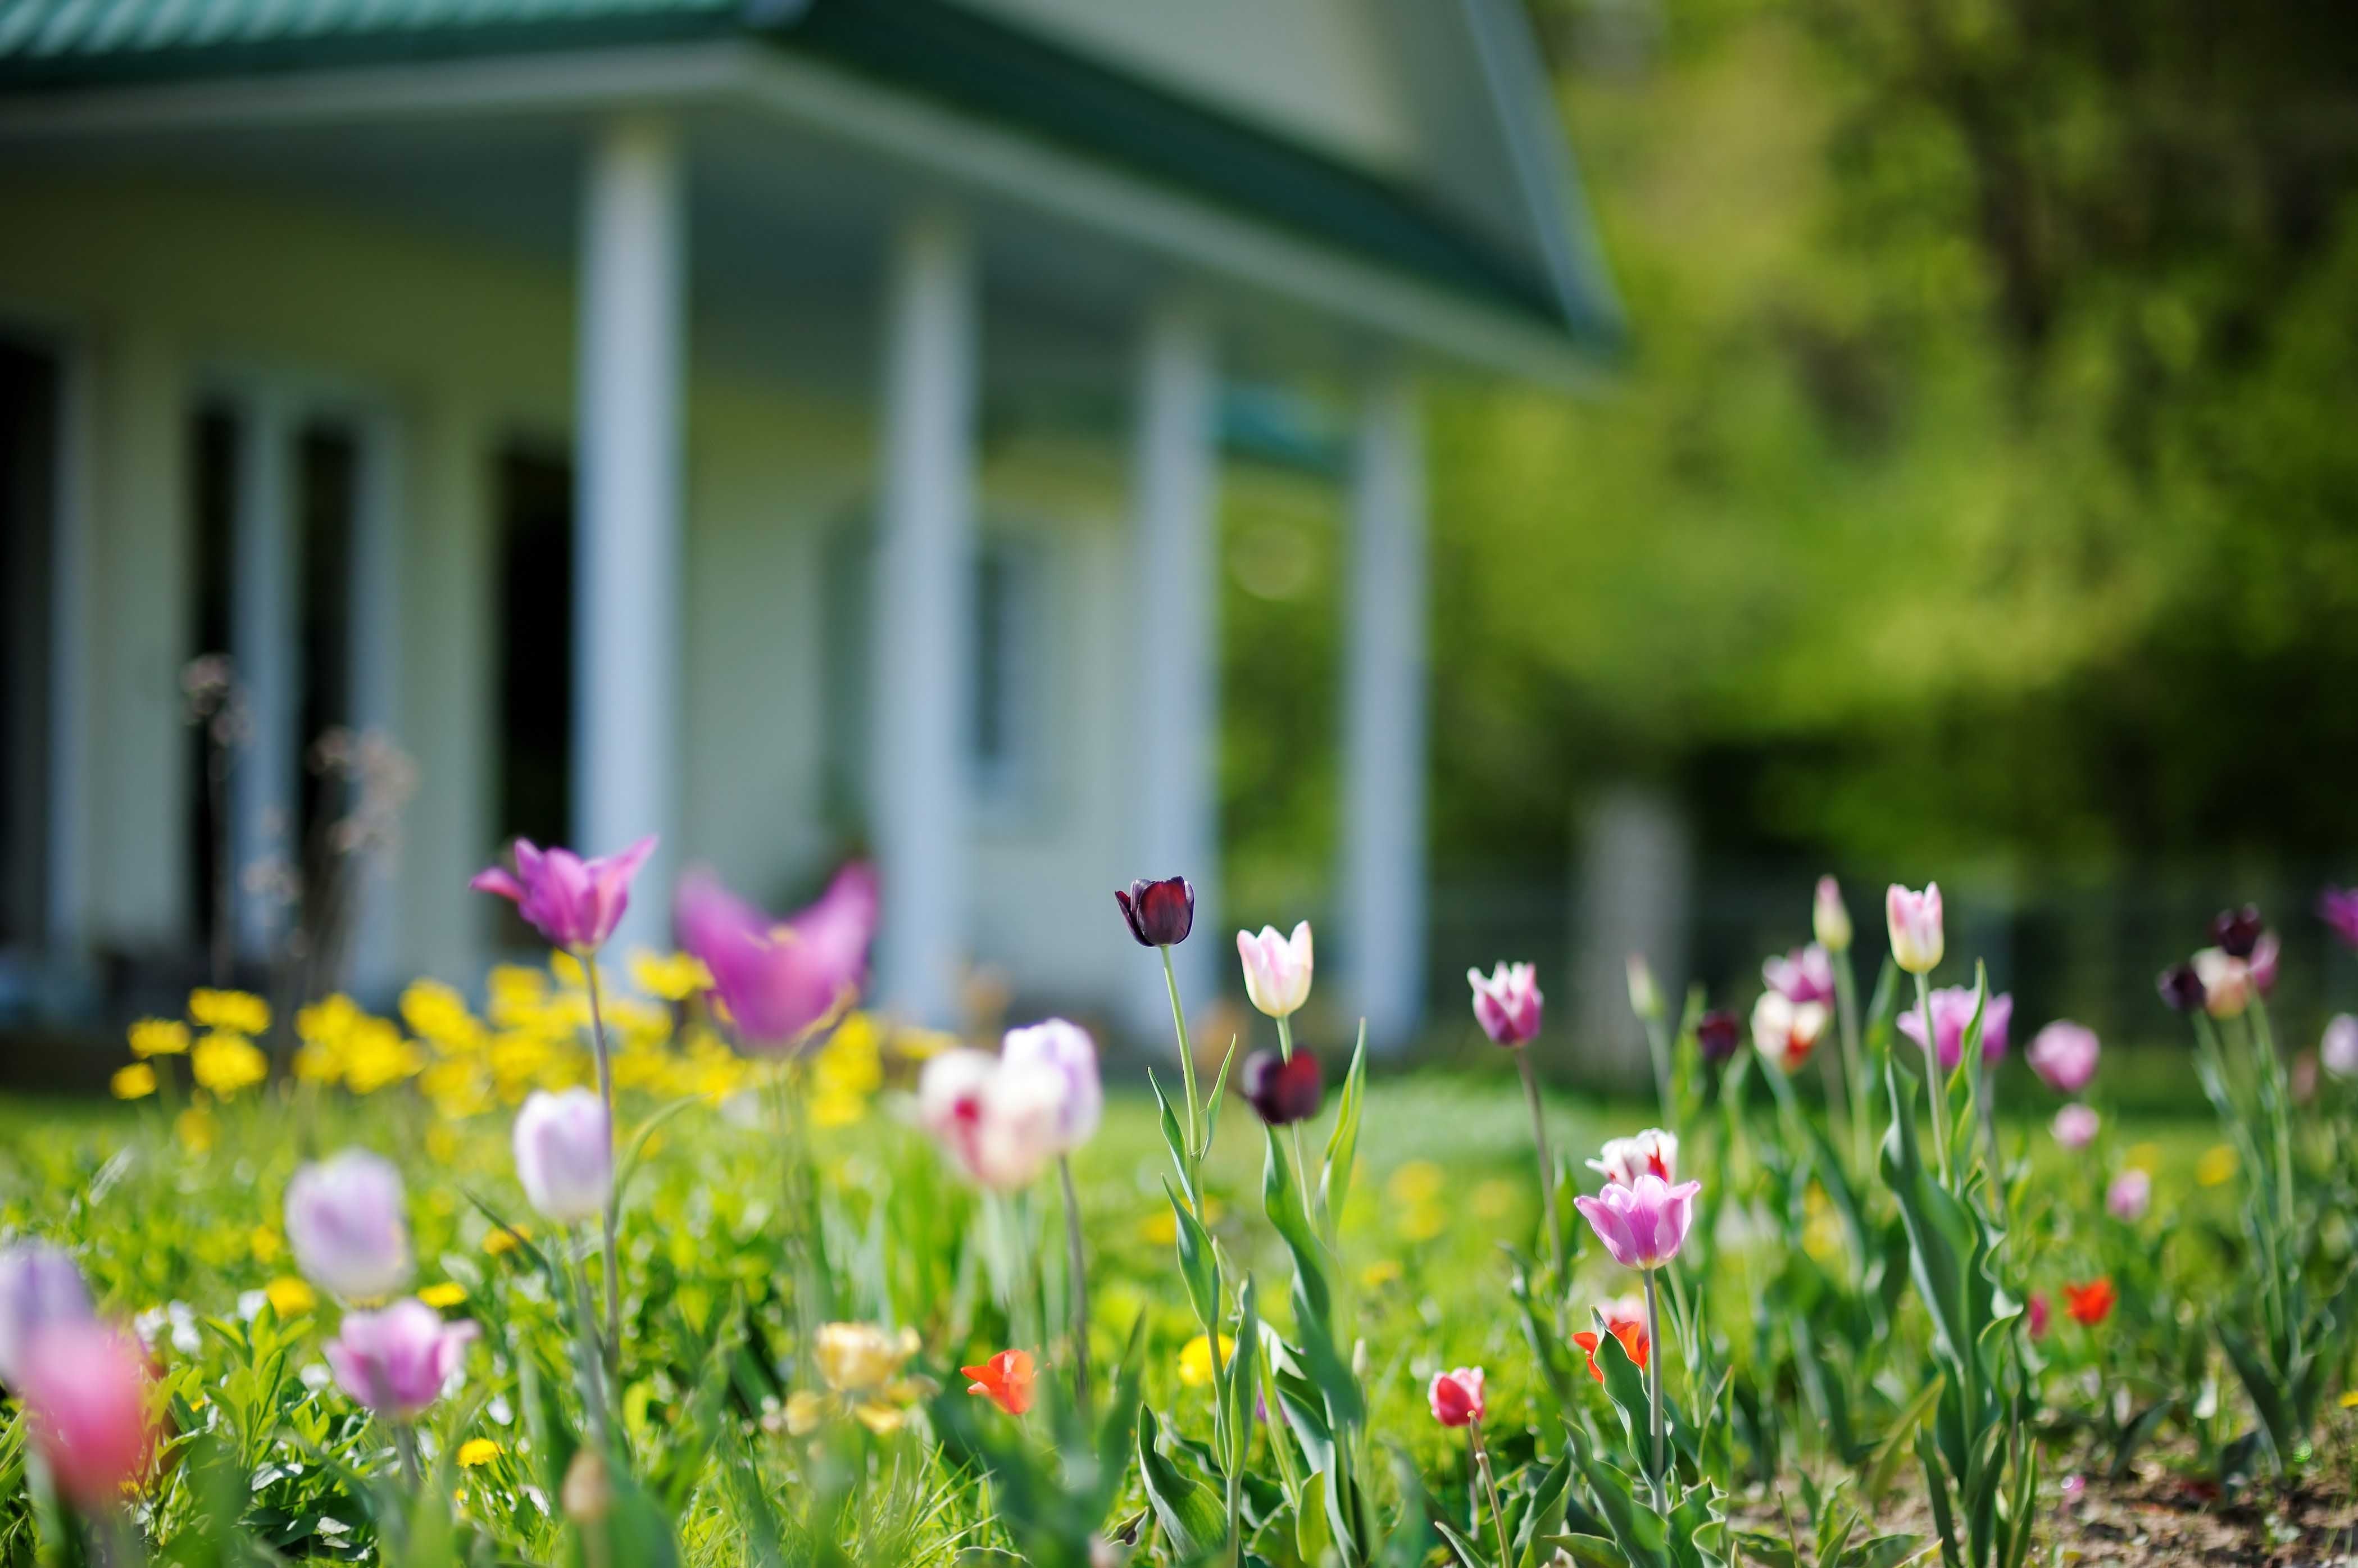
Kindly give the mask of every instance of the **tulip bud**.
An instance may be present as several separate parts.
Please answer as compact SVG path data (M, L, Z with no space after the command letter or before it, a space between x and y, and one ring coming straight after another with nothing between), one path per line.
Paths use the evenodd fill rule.
M2339 1079L2358 1078L2358 1017L2343 1012L2332 1018L2326 1026L2320 1042L2320 1055L2325 1069Z
M1915 975L1928 974L1939 966L1944 952L1943 909L1938 883L1929 883L1920 894L1895 883L1887 892L1887 921L1893 960L1900 968Z
M1642 954L1631 953L1627 958L1627 974L1628 996L1633 1014L1645 1022L1658 1022L1665 1015L1662 998L1648 962Z
M2115 1218L2128 1224L2135 1224L2144 1217L2149 1206L2151 1192L2150 1174L2142 1169L2131 1168L2121 1173L2109 1186L2106 1196L2106 1210Z
M2210 925L2211 942L2233 957L2249 959L2265 927L2256 904L2247 904L2239 908L2223 911L2214 917Z
M600 1216L613 1190L614 1166L611 1129L606 1108L596 1092L579 1087L558 1093L536 1090L526 1098L513 1125L513 1150L518 1177L533 1207L560 1225L582 1222Z
M1290 937L1281 937L1273 926L1265 925L1257 935L1239 930L1237 940L1248 995L1254 1007L1271 1018L1286 1018L1303 1006L1311 988L1313 970L1313 941L1310 925L1306 921L1297 924Z
M59 1491L83 1513L96 1513L119 1505L124 1489L144 1476L153 1453L148 1362L135 1340L111 1326L92 1320L53 1322L37 1330L27 1347L21 1386L32 1441L47 1464Z
M1525 962L1510 966L1501 961L1487 979L1478 969L1469 969L1466 976L1473 991L1473 1009L1478 1023L1495 1044L1517 1048L1536 1037L1541 1028L1543 999L1536 984L1534 966Z
M2180 963L2164 971L2158 979L2158 989L2164 1002L2174 1011L2186 1013L2205 1004L2204 984L2191 964Z
M0 1252L0 1382L12 1390L21 1390L27 1367L27 1347L41 1330L54 1324L92 1321L94 1314L89 1289L70 1256L61 1249L41 1240L15 1243Z
M1485 1376L1482 1368L1462 1368L1435 1374L1429 1387L1429 1406L1435 1420L1445 1427L1460 1428L1481 1422L1486 1415Z
M1812 909L1812 928L1816 942L1830 952L1838 953L1848 950L1854 935L1853 927L1836 880L1831 875L1821 876L1816 885Z
M480 1329L472 1321L447 1325L433 1308L416 1299L404 1299L379 1312L353 1312L343 1318L338 1336L321 1348L339 1386L352 1400L390 1421L411 1422L436 1400Z
M2074 1102L2061 1108L2051 1121L2050 1132L2062 1148L2075 1151L2083 1149L2094 1141L2100 1127L2099 1114L2082 1103Z
M1175 876L1158 881L1134 880L1127 891L1116 890L1115 896L1134 939L1147 947L1168 947L1184 941L1191 932L1195 910L1195 894L1191 883L1184 877Z
M1734 1011L1722 1009L1704 1012L1696 1023L1696 1037L1698 1048L1704 1060L1715 1063L1725 1062L1735 1054L1742 1041L1743 1023Z
M2075 1095L2082 1091L2093 1076L2100 1055L2100 1041L2093 1031L2075 1022L2059 1020L2044 1026L2033 1039L2026 1054L2027 1062L2043 1081L2060 1094Z
M369 1300L391 1295L411 1278L412 1260L403 1213L404 1198L400 1175L389 1162L363 1150L347 1150L322 1162L308 1163L297 1169L286 1193L286 1231L298 1266L312 1280L346 1300Z
M1239 1087L1242 1096L1269 1126L1283 1126L1316 1116L1323 1099L1322 1074L1316 1057L1307 1050L1298 1050L1289 1061L1274 1052L1262 1050L1249 1054L1239 1072Z
M1051 1019L1038 1024L1008 1032L1002 1039L1001 1060L1003 1069L1034 1064L1056 1075L1062 1087L1055 1138L1057 1154L1068 1153L1083 1146L1099 1127L1103 1102L1097 1048L1089 1034L1078 1025L1062 1019Z

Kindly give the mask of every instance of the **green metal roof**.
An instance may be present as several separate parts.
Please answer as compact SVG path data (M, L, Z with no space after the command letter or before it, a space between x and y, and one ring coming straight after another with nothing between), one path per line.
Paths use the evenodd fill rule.
M1403 185L1342 164L981 14L935 0L0 0L0 92L335 69L353 65L744 35L1006 124L1490 303L1604 351L1618 348L1623 330L1608 288L1598 279L1567 300L1536 264L1487 242Z

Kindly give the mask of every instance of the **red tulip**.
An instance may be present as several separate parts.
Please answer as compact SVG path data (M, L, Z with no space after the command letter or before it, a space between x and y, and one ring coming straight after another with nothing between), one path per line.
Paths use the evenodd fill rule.
M1435 1374L1429 1388L1429 1404L1433 1417L1445 1427L1458 1428L1481 1422L1486 1412L1483 1368L1462 1368Z
M2085 1284L2066 1283L2063 1288L2070 1314L2083 1326L2093 1327L2106 1320L2117 1299L2115 1289L2107 1276Z
M970 1380L968 1392L986 1397L1009 1415L1022 1416L1032 1407L1036 1373L1034 1359L1027 1350L1011 1348L995 1354L981 1365L962 1367L959 1370Z

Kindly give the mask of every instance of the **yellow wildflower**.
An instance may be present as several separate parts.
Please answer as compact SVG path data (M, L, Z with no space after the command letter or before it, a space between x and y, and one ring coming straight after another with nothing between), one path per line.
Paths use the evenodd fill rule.
M561 985L570 988L585 988L586 980L582 966L575 956L562 949L554 949L551 953L548 964L549 971Z
M702 962L686 952L662 955L644 949L634 950L630 958L630 972L633 985L644 993L668 1002L679 1002L713 987L713 979Z
M183 1022L151 1017L139 1020L131 1025L128 1033L129 1046L135 1055L143 1059L162 1055L185 1054L190 1047L191 1036L188 1027Z
M1140 1233L1144 1239L1152 1243L1167 1246L1175 1244L1177 1234L1177 1219L1174 1212L1166 1206L1151 1211L1140 1224Z
M418 1076L419 1087L440 1117L454 1120L465 1119L489 1108L492 1102L490 1079L481 1065L463 1058L449 1058L427 1065Z
M2219 1144L2212 1147L2200 1157L2195 1168L2196 1179L2201 1185L2208 1187L2220 1185L2232 1179L2236 1172L2238 1162L2235 1151L2230 1145Z
M256 1226L249 1233L248 1246L255 1262L265 1264L275 1261L284 1249L284 1241L277 1232L265 1226Z
M1403 1163L1393 1172L1386 1184L1386 1192L1393 1202L1404 1206L1430 1203L1439 1197L1446 1184L1445 1173L1433 1162L1419 1159Z
M1477 1184L1471 1195L1470 1206L1476 1217L1487 1219L1499 1219L1512 1214L1520 1203L1521 1189L1517 1184L1498 1178L1491 1178Z
M128 1065L116 1071L111 1077L110 1087L115 1098L126 1100L139 1098L155 1093L157 1087L157 1076L153 1066L143 1061Z
M1209 1387L1214 1380L1216 1370L1209 1339L1200 1333L1183 1346L1178 1357L1177 1369L1181 1384L1190 1388ZM1220 1337L1220 1364L1224 1367L1233 1353L1235 1341L1224 1333Z
M820 1395L806 1390L795 1392L788 1400L784 1412L785 1424L788 1432L795 1436L807 1435L820 1425L826 1412L827 1404Z
M269 1073L267 1057L243 1034L214 1031L198 1039L190 1056L192 1076L199 1086L224 1098L263 1082Z
M280 1318L292 1317L309 1311L317 1304L316 1292L307 1281L297 1276L288 1275L274 1278L265 1288L265 1293Z
M481 1248L488 1256L501 1256L512 1250L523 1242L530 1239L530 1230L522 1227L499 1227L492 1229L484 1238Z
M466 1300L468 1292L465 1286L454 1281L443 1281L423 1287L416 1292L418 1301L438 1309L446 1309L456 1306Z
M193 1104L180 1112L175 1122L176 1136L186 1150L192 1153L201 1154L211 1150L218 1134L218 1124L208 1107Z
M956 1034L946 1032L904 1027L894 1032L891 1044L894 1054L907 1061L923 1061L960 1044L961 1041Z
M2343 1392L2340 1397L2339 1404L2344 1409L2358 1409L2358 1389Z
M2158 1168L2161 1161L2161 1152L2158 1145L2149 1141L2134 1145L2127 1150L2124 1157L2125 1166L2152 1173Z
M872 1324L832 1323L819 1326L814 1349L814 1361L828 1389L840 1392L861 1393L882 1389L899 1376L903 1367L921 1343L914 1329L904 1327L896 1334Z
M266 1000L245 991L199 989L191 992L188 1005L189 1017L204 1028L247 1035L261 1035L269 1030L272 1014Z
M316 1042L332 1047L341 1044L365 1015L352 998L341 993L334 993L318 1002L299 1008L295 1017L297 1037L307 1042Z
M456 1451L456 1461L461 1468L477 1468L490 1464L503 1452L500 1444L492 1439L481 1437L465 1441Z
M1399 1234L1410 1242L1425 1242L1439 1237L1448 1227L1448 1211L1437 1201L1422 1200L1412 1204L1402 1211L1398 1223Z
M1369 1263L1361 1271L1359 1278L1362 1288L1372 1291L1379 1290L1401 1281L1403 1274L1402 1267L1397 1260L1382 1259Z
M386 1020L363 1016L355 1023L347 1041L343 1080L353 1094L365 1096L417 1073L425 1065L423 1054L414 1044L403 1038L395 1026Z

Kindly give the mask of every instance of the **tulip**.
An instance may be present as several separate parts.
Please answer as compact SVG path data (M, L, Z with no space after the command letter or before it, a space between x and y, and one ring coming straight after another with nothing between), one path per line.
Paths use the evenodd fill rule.
M92 1319L50 1322L37 1329L24 1349L23 1378L17 1387L26 1405L30 1439L44 1459L58 1490L83 1513L98 1513L117 1506L124 1490L143 1478L154 1453L149 1365L136 1340L110 1325Z
M1585 1162L1589 1168L1605 1175L1609 1182L1625 1186L1633 1184L1639 1175L1649 1173L1668 1184L1676 1182L1680 1143L1676 1134L1651 1128L1634 1136L1606 1141L1598 1158Z
M1008 1414L1020 1416L1027 1412L1033 1402L1036 1370L1032 1354L1020 1348L1001 1351L980 1365L962 1367L959 1371L969 1379L968 1392L985 1397Z
M1473 993L1473 1009L1478 1023L1495 1044L1509 1047L1522 1046L1539 1034L1541 1023L1543 998L1536 983L1534 966L1528 963L1508 964L1500 961L1487 979L1478 969L1469 969L1466 976Z
M381 1311L350 1313L343 1318L338 1336L321 1348L339 1386L352 1399L389 1422L411 1422L435 1401L461 1362L466 1347L481 1332L474 1322L445 1323L434 1309L413 1298L396 1302Z
M2212 944L2233 957L2250 959L2265 928L2259 909L2253 903L2239 908L2221 912L2211 923L2210 935Z
M2043 1027L2033 1039L2025 1055L2029 1065L2047 1085L2060 1094L2078 1095L2091 1080L2098 1065L2101 1043L2093 1031L2075 1022L2057 1020Z
M1699 1051L1706 1062L1725 1062L1735 1054L1741 1043L1743 1025L1735 1011L1722 1009L1706 1011L1696 1022L1696 1039Z
M2358 949L2358 888L2342 890L2329 886L2321 890L2317 906L2318 914L2346 945Z
M1605 1322L1605 1331L1617 1339L1639 1372L1647 1370L1650 1347L1645 1323L1643 1303L1636 1296L1625 1295L1599 1304L1595 1310ZM1600 1335L1593 1329L1574 1334L1571 1340L1587 1355L1587 1365L1592 1377L1601 1384L1605 1381L1604 1371L1596 1365L1595 1353L1601 1343Z
M1054 1153L1061 1155L1079 1149L1098 1128L1103 1104L1096 1044L1081 1026L1062 1019L1051 1019L1038 1024L1009 1031L1003 1037L1000 1060L1004 1069L1035 1065L1057 1075L1062 1081Z
M604 945L627 910L631 881L658 841L652 834L616 855L586 860L563 847L542 850L526 839L516 838L514 847L514 871L494 866L479 873L469 882L471 888L507 898L515 903L522 917L555 946L580 955Z
M1830 1002L1834 997L1834 978L1830 952L1823 945L1812 944L1783 957L1773 957L1763 963L1763 975L1766 985L1795 1003Z
M1627 985L1632 1011L1639 1020L1650 1022L1660 1020L1664 1015L1663 1000L1650 966L1643 955L1632 952L1626 960Z
M855 863L839 870L819 899L789 920L778 923L732 895L708 873L693 872L682 882L675 905L675 920L681 948L703 963L741 1045L761 1054L790 1050L804 1044L849 1008L865 983L868 950L876 925L878 892L874 873L864 864Z
M1937 883L1929 883L1920 894L1895 883L1887 892L1887 922L1893 961L1902 969L1918 976L1928 974L1941 963L1944 949L1942 901Z
M1853 926L1836 879L1831 875L1823 875L1817 881L1812 908L1812 929L1818 944L1830 952L1846 952L1853 939Z
M1288 1060L1276 1052L1262 1050L1249 1054L1239 1071L1240 1094L1269 1126L1282 1126L1301 1122L1317 1115L1323 1100L1322 1073L1315 1056L1307 1050L1298 1051Z
M1297 924L1290 937L1281 937L1273 926L1265 925L1258 935L1239 930L1237 940L1249 999L1256 1009L1274 1019L1287 1019L1303 1005L1311 987L1313 969L1313 941L1310 925L1306 921Z
M1938 1060L1943 1072L1954 1071L1962 1057L1963 1033L1971 1022L1975 1005L1975 990L1967 988L1951 987L1931 990L1930 998ZM1986 1065L2002 1058L2006 1048L2013 1002L2010 992L1989 995L1983 1009L1982 1058ZM1920 1047L1926 1041L1921 1011L1913 1008L1898 1018L1898 1028Z
M2145 1171L2136 1167L2120 1172L2108 1187L2105 1203L2107 1210L2115 1218L2132 1225L2140 1220L2147 1211L2151 1197L2151 1176Z
M2098 1113L2083 1104L2074 1102L2061 1108L2052 1119L2050 1130L2057 1142L2065 1149L2076 1151L2086 1147L2093 1141L2100 1126Z
M1751 1022L1755 1046L1764 1057L1789 1076L1798 1073L1831 1021L1831 1011L1821 1002L1795 1003L1779 991L1765 991L1755 1006Z
M2358 1078L2358 1016L2343 1013L2335 1016L2326 1025L2320 1043L2320 1056L2327 1071L2338 1078L2346 1079Z
M1607 1184L1596 1196L1581 1195L1574 1201L1614 1259L1623 1266L1650 1271L1673 1260L1682 1249L1693 1219L1693 1201L1702 1184L1692 1180L1673 1185L1649 1171L1639 1173L1629 1184Z
M400 1174L383 1158L361 1150L346 1150L325 1162L301 1165L288 1184L285 1202L286 1232L299 1268L316 1282L347 1300L376 1300L395 1292L412 1275L412 1259L403 1214L404 1197Z
M1008 1193L1029 1184L1055 1158L1065 1119L1066 1077L1057 1069L1040 1061L1007 1063L984 1052L957 1047L929 1059L919 1081L918 1120L970 1180L988 1189Z
M2116 1290L2107 1276L2084 1284L2066 1283L2063 1288L2069 1314L2082 1325L2092 1327L2101 1324L2109 1314L2117 1299Z
M1435 1420L1445 1427L1461 1428L1482 1422L1486 1414L1485 1375L1481 1368L1461 1368L1434 1374L1428 1390L1429 1406Z
M2033 1292L2028 1298L2026 1307L2028 1335L2035 1341L2044 1337L2049 1329L2051 1313L2050 1302L2044 1292Z
M2180 963L2164 971L2158 978L2158 989L2164 1002L2175 1011L2189 1012L2205 1004L2204 983L2191 964Z
M2272 991L2277 976L2280 955L2280 941L2273 931L2263 933L2256 942L2253 952L2246 961L2249 979L2254 990L2263 997Z
M914 1329L904 1326L896 1332L873 1324L839 1322L821 1325L815 1340L813 1357L826 1388L839 1394L866 1396L887 1392L901 1381L904 1366L921 1346Z
M1184 877L1176 876L1158 881L1134 880L1127 891L1117 890L1114 895L1131 933L1141 946L1163 948L1182 943L1191 934L1195 898L1191 883Z
M12 1390L21 1390L29 1368L27 1350L39 1332L52 1325L92 1322L95 1316L89 1289L72 1258L61 1249L42 1240L16 1242L0 1252L0 1382Z
M562 1226L600 1217L613 1190L614 1170L611 1125L603 1101L591 1090L577 1087L559 1093L535 1091L527 1098L514 1123L513 1150L518 1177L533 1207Z
M2209 947L2196 953L2190 962L2202 989L2202 1005L2212 1018L2223 1020L2240 1016L2250 1004L2254 991L2248 962L2227 954L2222 947Z

